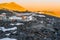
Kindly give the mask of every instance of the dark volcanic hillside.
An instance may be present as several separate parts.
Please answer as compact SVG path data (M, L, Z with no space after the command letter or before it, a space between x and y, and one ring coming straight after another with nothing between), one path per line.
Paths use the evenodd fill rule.
M37 14L32 17L36 18L36 20L34 21L24 21L26 22L22 21L24 22L18 21L16 21L12 22L14 21L10 21L4 22L5 21L0 21L0 32L1 36L0 34L0 39L7 38L7 37L10 38L14 38L18 40L59 40L60 36L60 18L55 17L43 14ZM38 15L39 15L39 16L38 17Z
M7 9L3 8L5 9L0 9L0 14L4 13L8 14L5 16L12 16L13 15L13 11L11 11Z

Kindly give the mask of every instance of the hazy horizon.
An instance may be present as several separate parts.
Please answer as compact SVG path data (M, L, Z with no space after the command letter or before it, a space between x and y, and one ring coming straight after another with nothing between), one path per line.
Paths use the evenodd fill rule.
M33 11L42 11L42 10L46 11L46 10L55 12L56 13L60 13L60 0L0 0L0 3L4 3L8 2L6 3L11 2L15 2L20 5L21 5L27 9Z

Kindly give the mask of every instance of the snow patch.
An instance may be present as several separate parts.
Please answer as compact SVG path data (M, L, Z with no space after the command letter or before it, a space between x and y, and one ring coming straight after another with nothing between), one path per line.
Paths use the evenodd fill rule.
M0 39L1 40L15 40L17 39L6 38L2 38L4 39Z
M17 28L18 27L9 28L7 29L3 27L0 27L1 30L5 32L5 31L16 30Z

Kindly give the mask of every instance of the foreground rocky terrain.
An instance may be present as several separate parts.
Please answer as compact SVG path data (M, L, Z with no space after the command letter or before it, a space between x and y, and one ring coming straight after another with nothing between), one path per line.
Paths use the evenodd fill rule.
M37 19L34 21L26 21L28 22L24 21L26 22L22 22L20 21L21 22L13 21L15 22L5 21L7 22L3 21L0 21L0 40L60 40L60 18L52 17L54 16L44 15L44 14L42 15L46 17L37 16L33 16Z

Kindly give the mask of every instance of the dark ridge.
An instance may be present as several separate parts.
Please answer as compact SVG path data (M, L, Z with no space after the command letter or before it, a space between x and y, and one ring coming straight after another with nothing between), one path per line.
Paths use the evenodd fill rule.
M0 9L0 14L4 13L8 14L6 15L9 16L13 15L13 11L11 11L7 9Z
M32 12L27 10L25 11L14 11L13 9L13 12L22 13L30 13Z
M59 17L56 17L51 15L43 14L39 14L41 15L45 15L47 17L51 18L55 18L60 19Z

